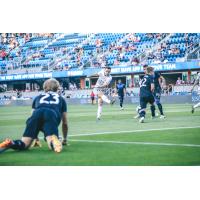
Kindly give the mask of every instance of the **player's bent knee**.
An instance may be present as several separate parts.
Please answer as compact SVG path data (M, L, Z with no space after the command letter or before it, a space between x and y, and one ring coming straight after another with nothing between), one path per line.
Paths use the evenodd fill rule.
M25 145L25 149L28 149L31 145L33 141L33 138L27 137L22 137L22 143L23 141Z

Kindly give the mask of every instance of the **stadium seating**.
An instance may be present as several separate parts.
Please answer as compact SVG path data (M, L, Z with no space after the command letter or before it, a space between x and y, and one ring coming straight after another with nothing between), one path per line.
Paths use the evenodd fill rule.
M110 66L122 64L123 65L131 65L138 64L138 61L134 59L137 58L142 54L147 52L157 45L158 47L154 52L149 54L146 61L149 63L162 62L174 62L181 58L184 58L188 49L196 42L200 41L200 33L178 33L172 34L168 39L164 41L168 34L150 33L107 33L85 34L74 33L68 34L15 34L14 42L18 44L12 48L10 47L11 43L2 42L5 40L5 34L0 34L0 66L1 74L9 74L13 70L18 69L19 73L24 72L23 68L30 69L37 67L39 72L43 66L50 70L67 70L70 68L87 67L102 66L102 64L106 64ZM13 38L13 34L7 34L7 42L9 38Z

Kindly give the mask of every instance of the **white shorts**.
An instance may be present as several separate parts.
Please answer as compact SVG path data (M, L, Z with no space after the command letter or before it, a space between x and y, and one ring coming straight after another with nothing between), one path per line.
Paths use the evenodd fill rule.
M93 91L95 95L103 94L104 95L108 95L109 89L110 88L94 88Z

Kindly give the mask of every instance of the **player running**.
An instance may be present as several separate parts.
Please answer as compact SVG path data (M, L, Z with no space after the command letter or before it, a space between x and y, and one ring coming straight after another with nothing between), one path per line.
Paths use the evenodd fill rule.
M26 127L23 135L21 140L15 140L7 139L0 144L0 153L8 149L21 150L27 150L31 145L34 139L38 138L39 131L43 132L46 140L50 149L58 153L62 151L62 144L58 137L58 127L62 119L63 145L67 143L68 124L67 121L67 106L65 101L63 97L62 97L57 93L60 86L58 81L52 78L45 81L43 85L44 92L35 98L32 104L33 111L31 116L26 122Z
M98 96L98 105L97 116L97 120L100 120L102 112L103 101L104 102L105 102L112 105L115 101L115 99L110 100L106 95L106 92L108 92L108 87L112 79L112 76L110 75L111 71L111 69L110 67L106 67L98 73L99 78L98 79L94 88L94 94Z
M193 86L191 90L192 93L193 91L195 87L195 86L199 84L198 91L198 95L200 95L200 72L197 72L197 77ZM191 112L194 113L195 109L198 107L200 107L200 102L192 106L192 108Z
M118 84L116 86L117 93L120 101L120 109L123 110L124 110L123 105L124 97L126 93L126 89L125 84L122 83L120 78L118 81Z
M146 112L146 108L148 102L149 103L151 104L151 109L152 117L155 117L155 113L154 96L153 97L154 89L154 80L153 76L154 72L154 68L152 67L147 67L146 69L146 73L145 75L140 82L140 103L139 116L140 117L139 121L140 123L144 123L145 116Z

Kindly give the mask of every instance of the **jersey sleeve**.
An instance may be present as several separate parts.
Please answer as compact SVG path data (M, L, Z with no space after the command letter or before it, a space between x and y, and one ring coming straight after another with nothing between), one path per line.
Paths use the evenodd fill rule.
M159 72L155 72L155 78L158 79L161 77L161 73Z
M35 97L32 103L32 109L36 109L36 102L38 98L38 97L39 96Z
M102 70L99 72L98 73L99 76L103 76L104 71Z
M112 80L112 76L110 76L108 80L108 84L110 84Z
M155 80L154 82L154 77L152 76L150 76L150 83L153 84L154 84Z
M67 105L65 100L62 96L61 98L62 104L61 112L64 113L62 112L67 112Z

